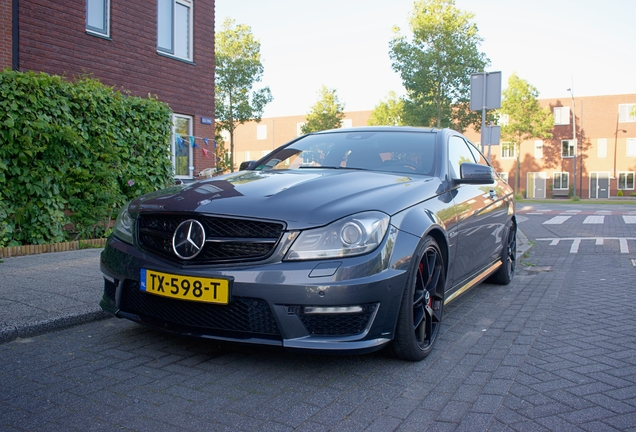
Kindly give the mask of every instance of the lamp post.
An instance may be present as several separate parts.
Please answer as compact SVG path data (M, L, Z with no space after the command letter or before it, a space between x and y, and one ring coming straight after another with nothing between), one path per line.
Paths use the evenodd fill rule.
M567 91L569 91L571 95L572 101L572 125L574 145L573 174L574 179L573 184L573 197L577 197L576 186L576 179L577 181L576 170L577 144L576 133L575 110L575 102L572 88L568 88Z

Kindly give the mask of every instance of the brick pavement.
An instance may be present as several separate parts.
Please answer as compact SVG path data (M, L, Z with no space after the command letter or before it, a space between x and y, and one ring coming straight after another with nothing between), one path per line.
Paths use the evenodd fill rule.
M634 254L622 256L595 249L568 254L569 246L538 243L522 261L530 267L519 271L512 284L504 287L484 284L466 293L447 307L440 340L431 355L421 363L408 363L390 359L380 353L362 356L320 356L194 340L165 335L124 320L109 319L38 336L17 339L0 345L1 370L0 421L1 430L138 430L167 431L224 430L337 431L510 430L562 430L567 431L636 430L636 325L634 321Z

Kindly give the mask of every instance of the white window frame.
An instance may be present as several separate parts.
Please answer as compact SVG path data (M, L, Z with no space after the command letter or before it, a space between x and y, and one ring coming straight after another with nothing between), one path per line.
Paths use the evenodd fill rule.
M86 29L87 33L104 37L110 37L110 0L86 0ZM101 24L98 25L94 20L101 21ZM95 16L96 13L102 16Z
M569 190L569 172L554 172L553 175L553 190ZM563 184L565 181L565 187Z
M561 157L564 158L572 158L577 155L576 154L576 140L562 140L561 143ZM566 142L567 143L568 149L567 155L564 151L564 146Z
M306 123L307 122L297 122L296 125L296 135L297 137L303 135L302 129Z
M564 106L562 107L554 107L553 111L554 123L556 125L570 125L570 106Z
M636 116L634 110L636 104L618 104L618 115L619 113L618 119L619 123L636 122Z
M534 158L537 159L542 159L543 157L543 141L541 140L535 140L534 143Z
M635 177L634 172L623 171L618 173L617 182L617 189L622 190L634 190ZM629 177L631 177L631 188L628 183Z
M349 128L353 127L353 123L352 119L343 119L341 122L341 128Z
M597 141L597 157L600 158L606 158L607 156L607 139L605 138L599 138Z
M261 125L257 125L256 128L256 139L259 140L266 140L267 138L267 125L263 124Z
M193 162L193 149L189 139L193 134L193 126L194 122L192 116L177 114L173 114L171 148L171 156L174 175L175 178L192 178L194 169ZM184 150L184 146L188 149L187 154L187 174L183 173L184 172L177 173L177 150ZM177 138L177 119L182 119L187 121L186 134L180 133L178 134L183 141L181 146L179 146Z
M626 143L626 156L629 157L636 157L636 138L627 138Z
M193 61L193 0L157 0L157 52L161 54L188 61ZM187 28L184 33L181 32L177 33L177 29L182 29L177 21L183 12L187 12ZM182 40L179 36L187 38L184 45Z
M502 159L513 159L515 158L516 150L514 143L506 142L502 142L500 146L500 154Z

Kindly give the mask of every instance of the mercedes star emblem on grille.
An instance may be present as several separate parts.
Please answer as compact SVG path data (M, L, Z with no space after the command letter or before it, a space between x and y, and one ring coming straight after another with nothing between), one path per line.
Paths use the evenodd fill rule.
M194 219L190 219L181 223L176 229L172 239L173 251L178 257L187 260L192 259L200 253L205 243L205 231L201 223Z

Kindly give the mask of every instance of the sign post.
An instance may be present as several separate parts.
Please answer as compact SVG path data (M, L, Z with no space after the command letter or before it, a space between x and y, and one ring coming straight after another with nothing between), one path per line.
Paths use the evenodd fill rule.
M484 145L494 145L499 144L500 136L500 130L499 126L486 126L486 109L497 109L501 107L501 71L496 72L484 72L471 75L470 102L470 109L475 111L482 110L481 135L481 142L482 152L484 152ZM490 161L490 146L488 158Z

